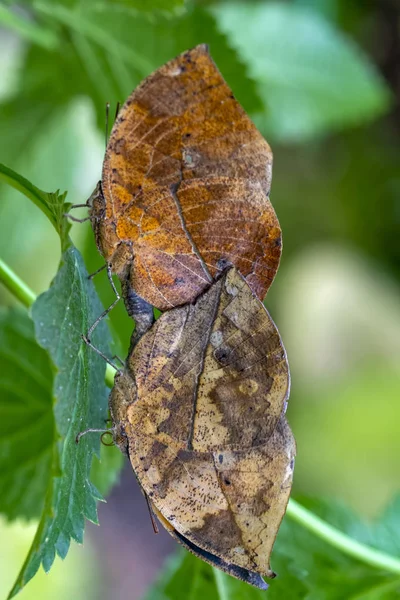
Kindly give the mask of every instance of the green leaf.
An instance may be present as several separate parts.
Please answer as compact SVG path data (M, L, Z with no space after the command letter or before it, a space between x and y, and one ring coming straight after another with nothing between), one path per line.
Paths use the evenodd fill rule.
M145 54L135 47L132 43L132 34L130 39L130 43L125 39L117 35L112 23L101 22L101 26L94 20L89 17L90 9L90 5L83 10L73 10L58 4L49 5L38 2L35 7L42 13L57 20L72 30L86 37L100 46L106 49L118 58L120 57L140 69L146 71L150 71L152 66ZM106 11L117 16L122 21L127 19L128 15L116 11L114 6L114 10ZM102 9L100 14L107 14Z
M174 555L169 557L158 579L145 596L144 600L193 600L205 598L208 600L219 600L220 596L217 589L214 576L214 570L206 563L196 558L188 552L179 551Z
M286 516L281 526L272 556L272 568L279 574L276 579L269 581L268 600L338 600L344 598L348 600L393 600L400 595L400 577L370 567L348 557L314 535ZM188 553L180 553L174 562L169 564L163 575L148 593L145 600L185 600L200 600L205 597L217 600L264 600L267 594L214 569ZM362 522L345 506L314 500L304 500L303 504L333 525L362 541L366 541L387 552L394 550L393 539L400 544L400 499L396 499L392 505L376 523L369 525Z
M40 516L49 478L54 437L54 421L52 409L52 395L53 375L51 363L47 354L35 341L33 323L25 311L1 308L0 314L0 410L2 417L0 422L0 511L10 520L19 517L31 518Z
M85 6L91 5L97 7L108 6L111 4L122 10L131 10L137 12L175 14L179 11L184 10L186 0L85 0ZM80 0L58 0L57 4L69 7L76 7L80 8ZM52 0L24 0L27 2L32 4L37 7L47 3L52 6L56 3Z
M32 308L37 340L41 346L47 349L58 371L54 383L54 411L57 433L57 438L53 448L52 473L38 530L24 565L9 596L14 596L34 576L41 563L46 572L50 569L56 554L63 558L67 554L71 539L82 543L85 517L97 523L97 500L102 499L99 493L89 479L93 455L99 455L99 435L85 435L77 446L75 439L78 433L88 428L103 427L107 414L107 390L104 383L105 362L82 341L81 334L87 331L102 309L78 251L71 246L63 255L63 264L50 289L39 297ZM109 339L107 328L103 320L93 333L92 339L95 346L106 352Z
M172 20L158 20L153 23L143 23L137 28L136 37L139 46L146 56L151 58L153 68L157 68L164 63L184 51L201 43L207 43L210 47L210 52L218 67L232 89L237 98L248 112L255 112L263 109L263 104L255 84L245 63L226 35L220 31L214 16L199 6L192 6L186 13L179 18ZM129 33L129 23L125 23L125 29L127 40Z
M256 115L256 122L266 134L285 141L302 140L334 130L362 123L367 120L377 118L387 110L390 98L388 89L380 76L368 59L354 43L316 13L304 7L281 3L238 2L218 4L211 9L222 31L228 35L231 43L247 63L250 74L257 83L259 92L267 108L265 112Z
M104 4L91 6L87 5L79 12L60 6L39 4L41 12L60 21L70 29L103 50L111 57L112 71L118 75L120 86L124 91L123 101L141 79L166 62L185 50L204 42L210 44L211 53L222 73L247 111L260 111L263 106L257 93L254 82L248 75L245 68L238 55L228 42L226 36L218 30L214 17L203 9L195 6L183 14L173 19L161 16L156 19L143 15L118 10L114 5ZM127 68L134 69L135 77ZM125 76L120 68L125 69Z
M15 95L8 98L0 107L0 128L2 132L2 146L0 150L0 161L19 166L28 160L35 149L35 143L44 130L49 136L57 128L59 120L63 119L69 107L74 100L88 98L92 101L96 109L98 125L104 135L105 110L107 101L114 107L118 101L123 101L133 87L139 83L140 78L133 67L125 64L115 66L115 55L107 50L107 42L102 48L73 29L60 28L60 23L51 12L45 18L54 22L54 26L60 29L62 42L53 52L49 52L38 46L30 46L18 73ZM124 70L124 88L119 84ZM79 22L79 16L73 11L69 11ZM75 201L81 203L82 199Z
M92 465L90 477L91 481L103 496L107 496L110 491L119 480L120 474L124 464L124 457L123 455L117 446L106 446L102 443L100 453L100 459L95 455Z
M153 12L162 11L167 13L170 12L175 12L180 9L183 9L185 5L185 0L111 0L112 3L118 5L125 7L133 8L139 11L149 12Z
M21 16L16 12L9 9L4 6L0 5L0 24L5 27L15 32L27 40L48 49L54 49L58 44L58 38L52 31L41 26L28 19Z
M61 44L50 53L39 46L30 46L18 74L16 93L0 106L0 128L2 132L2 149L0 159L14 165L19 165L29 158L34 142L44 129L57 126L57 119L66 112L68 106L76 98L89 97L95 105L98 127L104 132L105 108L107 101L114 107L118 101L122 103L142 79L155 69L181 52L199 43L206 42L210 44L212 54L235 94L248 111L258 112L264 109L254 82L249 76L244 65L235 50L229 44L225 35L219 32L214 17L199 7L174 17L160 15L156 18L108 3L83 3L75 8L53 2L34 3L37 15L59 32Z
M59 189L55 193L42 191L26 179L11 169L0 163L0 181L3 181L19 191L32 201L35 205L39 207L48 218L60 236L61 244L63 250L67 248L69 244L68 235L70 224L68 220L64 217L64 213L68 212L70 205L65 202L67 192L60 194Z
M317 537L302 526L286 517L283 521L272 557L272 567L280 576L270 584L271 595L273 600L285 597L292 582L297 580L298 597L310 600L346 598L346 599L387 598L381 595L381 589L389 588L393 599L400 588L400 577L369 566L351 558ZM375 545L372 533L375 527L363 522L347 507L330 502L302 499L302 504L332 525L358 540ZM390 548L382 547L383 551L390 552Z

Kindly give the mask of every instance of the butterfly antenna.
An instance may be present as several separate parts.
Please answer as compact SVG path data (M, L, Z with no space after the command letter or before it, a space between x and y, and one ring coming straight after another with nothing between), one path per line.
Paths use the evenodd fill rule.
M107 147L109 132L109 116L110 104L108 101L106 104L105 123L105 146Z
M158 535L159 531L155 516L149 499L146 493L144 493L148 509L151 521L153 528L154 533Z
M118 101L116 106L115 119L116 120L118 116L120 108L120 102Z

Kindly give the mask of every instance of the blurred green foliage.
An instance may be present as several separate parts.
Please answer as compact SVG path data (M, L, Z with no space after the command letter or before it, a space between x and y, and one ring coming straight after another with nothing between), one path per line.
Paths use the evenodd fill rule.
M255 114L256 123L268 136L281 141L305 141L321 133L364 121L380 114L387 108L389 95L379 75L356 47L349 40L317 14L301 6L278 3L235 2L231 4L221 4L213 9L219 24L248 66L248 71L257 83L257 88L263 103L263 111Z
M27 587L23 589L18 596L18 600L31 600L35 599L48 600L73 598L77 600L94 600L99 598L101 583L97 573L94 549L88 541L84 547L74 544L64 561L58 561L54 566L51 572L47 574L43 571L39 571L37 575ZM4 519L0 519L0 535L2 540L9 539L9 544L0 544L0 598L5 598L15 580L15 575L26 556L27 550L35 533L36 525L32 523L28 525L20 520L11 523L5 523ZM86 565L84 570L82 564Z
M51 467L54 420L52 409L52 391L53 375L51 363L46 352L36 344L32 322L24 310L14 308L6 310L3 306L0 315L1 376L0 383L2 394L0 400L1 411L3 416L0 426L0 487L2 491L0 502L0 512L11 520L20 517L31 518L40 516L46 491L48 476ZM10 422L15 424L10 431Z
M341 553L302 528L286 519L282 524L273 554L273 567L279 575L271 584L267 592L253 589L247 585L215 569L211 570L206 564L188 553L182 553L180 559L168 562L157 583L149 590L145 600L180 600L210 598L210 600L261 600L267 598L271 600L291 599L323 600L391 600L400 596L400 575L388 577L382 572L360 564ZM388 509L370 527L360 521L356 515L340 504L322 502L314 500L302 501L314 512L355 538L369 543L378 548L390 548L393 555L400 551L400 501L397 497ZM387 538L390 530L390 542Z
M123 101L144 76L183 50L204 41L235 94L271 144L275 155L272 201L283 228L284 252L277 280L265 300L282 333L289 357L293 378L289 417L299 445L294 491L343 499L365 514L374 514L398 488L399 423L400 295L400 171L398 62L400 58L397 25L400 10L396 0L350 3L345 0L296 0L277 2L150 0L9 0L0 6L0 127L1 135L0 160L44 190L68 190L68 202L84 203L99 178L104 147L105 104ZM0 186L0 254L36 292L47 290L60 262L60 241L44 215L16 191ZM24 499L15 486L15 495L0 498L0 509L10 517L37 515L44 484L50 426L48 412L39 441L30 432L30 448L46 448L31 475L22 455L15 481L36 481ZM343 570L327 559L323 550L322 559L296 568L285 580L298 584L297 598L350 597L350 587L344 587L340 595L323 595L323 580L333 587L342 585ZM0 329L4 347L1 407L22 403L10 378L17 366L9 348L18 343L31 345L28 321L3 314ZM385 599L399 597L396 580L377 582L377 592L358 587L381 576L356 569L356 598ZM89 225L72 226L72 239L82 251L87 268L92 272L102 265ZM115 352L125 356L132 327L121 303L110 316ZM104 272L94 280L104 306L112 303L113 295ZM114 481L118 466L110 466L108 482L94 464L92 474L104 494ZM29 384L32 398L27 415L51 399L48 391L39 397ZM15 442L5 437L0 461L15 453ZM0 288L0 301L7 306L15 300ZM248 597L226 588L224 599ZM306 579L314 567L320 570L320 580ZM103 463L119 461L119 455L104 454ZM21 368L20 388L32 374ZM0 478L2 485L10 474L5 469ZM339 570L338 579L329 579L329 573ZM325 515L335 523L335 509ZM45 359L36 369L49 369ZM287 546L283 532L277 543ZM32 360L41 361L40 349ZM307 539L299 533L299 545ZM386 551L399 552L385 544ZM277 561L282 561L278 544Z

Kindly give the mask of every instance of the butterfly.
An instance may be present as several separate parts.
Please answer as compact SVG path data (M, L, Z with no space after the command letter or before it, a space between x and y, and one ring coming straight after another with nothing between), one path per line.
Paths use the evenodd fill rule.
M233 95L212 59L206 45L202 44L170 61L152 74L137 87L120 110L113 126L106 150L101 179L91 199L91 217L97 244L111 271L119 276L128 313L135 318L143 333L152 323L152 305L163 311L194 301L228 265L235 265L257 296L263 298L274 278L281 256L281 228L269 198L272 170L272 153L269 146Z
M235 268L229 268L192 303L166 311L130 352L124 371L118 374L110 398L110 411L114 425L114 440L129 458L139 483L161 523L183 546L204 560L235 577L262 589L268 587L261 576L274 577L270 564L270 555L278 529L285 512L291 488L295 451L295 442L285 416L290 380L287 358L279 333L264 305L257 299L246 281Z

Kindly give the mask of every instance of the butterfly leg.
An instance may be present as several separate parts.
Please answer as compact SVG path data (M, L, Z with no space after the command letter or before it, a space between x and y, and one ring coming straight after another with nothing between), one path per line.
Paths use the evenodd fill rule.
M83 334L82 333L82 338L86 345L88 346L95 352L105 360L117 373L121 373L122 372L111 359L104 354L104 353L91 343L90 339L87 338L87 335Z
M154 533L157 534L159 533L159 530L156 519L153 509L152 505L148 496L144 490L142 490L145 497L148 509L149 514L153 529Z
M63 216L75 222L82 223L91 220L91 217L89 216L82 218L75 217L69 213L64 213L64 215ZM87 207L87 205L85 204L78 204L70 206L70 210L76 208Z
M91 280L92 279L99 273L103 271L103 270L107 268L107 264L105 262L101 267L94 272L89 275L88 278L89 279Z
M116 297L115 299L109 307L103 311L91 326L88 331L86 335L87 340L90 341L90 337L94 330L98 325L108 314L116 305L120 301L121 297L119 293L116 288L112 278L111 267L110 265L107 265L107 275L110 282L112 288Z
M83 223L92 219L90 212L91 207L92 209L93 201L97 199L101 193L101 182L98 182L94 190L88 199L85 203L73 204L71 205L69 210L80 208L89 208L89 216L82 218L77 218L70 214L70 212L64 214L63 216L75 222Z
M122 360L119 356L115 354L114 356L113 354L112 360L114 361L118 361L123 368L125 365L125 361Z
M116 288L112 278L111 267L110 265L107 265L107 274L111 285L116 297L112 304L100 314L91 326L87 332L87 333L82 335L82 338L89 347L90 347L118 372L121 370L115 365L113 361L91 343L91 336L93 332L98 325L103 320L116 305L120 301L121 297Z

